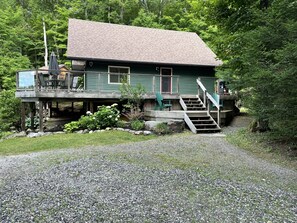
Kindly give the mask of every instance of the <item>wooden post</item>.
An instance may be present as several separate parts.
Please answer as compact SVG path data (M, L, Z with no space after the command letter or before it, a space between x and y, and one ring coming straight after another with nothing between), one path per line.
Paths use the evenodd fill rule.
M92 100L90 103L90 112L93 113L94 113L94 104Z
M26 115L25 108L25 104L23 101L21 104L21 127L22 131L25 131L25 123Z
M221 122L220 117L220 108L218 108L217 119L217 123L219 127L220 125L220 120Z
M70 91L70 72L68 72L67 75L67 87L69 93Z
M43 105L44 105L43 101L39 101L39 131L42 132L43 132Z
M32 131L34 128L34 124L35 110L35 102L31 103L30 104L30 127Z

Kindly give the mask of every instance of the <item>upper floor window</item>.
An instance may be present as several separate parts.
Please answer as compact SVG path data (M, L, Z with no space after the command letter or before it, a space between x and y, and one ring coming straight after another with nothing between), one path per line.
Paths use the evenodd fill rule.
M130 71L130 67L113 66L109 66L108 69L108 83L111 84L115 84L128 83L130 82L129 77Z

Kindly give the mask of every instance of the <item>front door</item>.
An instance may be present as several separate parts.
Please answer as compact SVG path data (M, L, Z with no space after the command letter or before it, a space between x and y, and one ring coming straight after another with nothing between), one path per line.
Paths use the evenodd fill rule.
M172 93L172 68L160 68L160 87L161 93Z

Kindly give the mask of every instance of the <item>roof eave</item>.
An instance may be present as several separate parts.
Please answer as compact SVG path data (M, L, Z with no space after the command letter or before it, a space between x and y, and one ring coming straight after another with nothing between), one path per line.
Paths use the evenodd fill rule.
M222 65L222 61L218 61L218 64L194 64L176 63L169 63L159 62L141 61L123 60L109 59L105 59L93 58L83 57L67 56L68 59L73 60L77 60L94 61L109 62L126 63L144 64L164 65L182 66L195 66L212 67L217 67Z

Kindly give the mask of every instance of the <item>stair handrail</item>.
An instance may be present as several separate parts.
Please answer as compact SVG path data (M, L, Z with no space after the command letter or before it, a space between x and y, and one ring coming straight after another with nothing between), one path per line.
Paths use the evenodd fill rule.
M187 106L181 96L179 98L179 102L184 111L187 111Z
M205 87L201 81L200 78L197 78L196 81L198 85L198 97L200 94L200 87L203 92L203 102L205 105L206 107L206 93L207 91Z
M199 91L200 87L203 92L203 102L206 107L209 114L210 116L210 103L208 101L212 102L212 103L217 109L217 123L219 127L220 125L220 106L217 102L212 96L212 95L207 92L207 90L201 81L199 77L196 81L197 81L198 87L198 98L200 93Z

